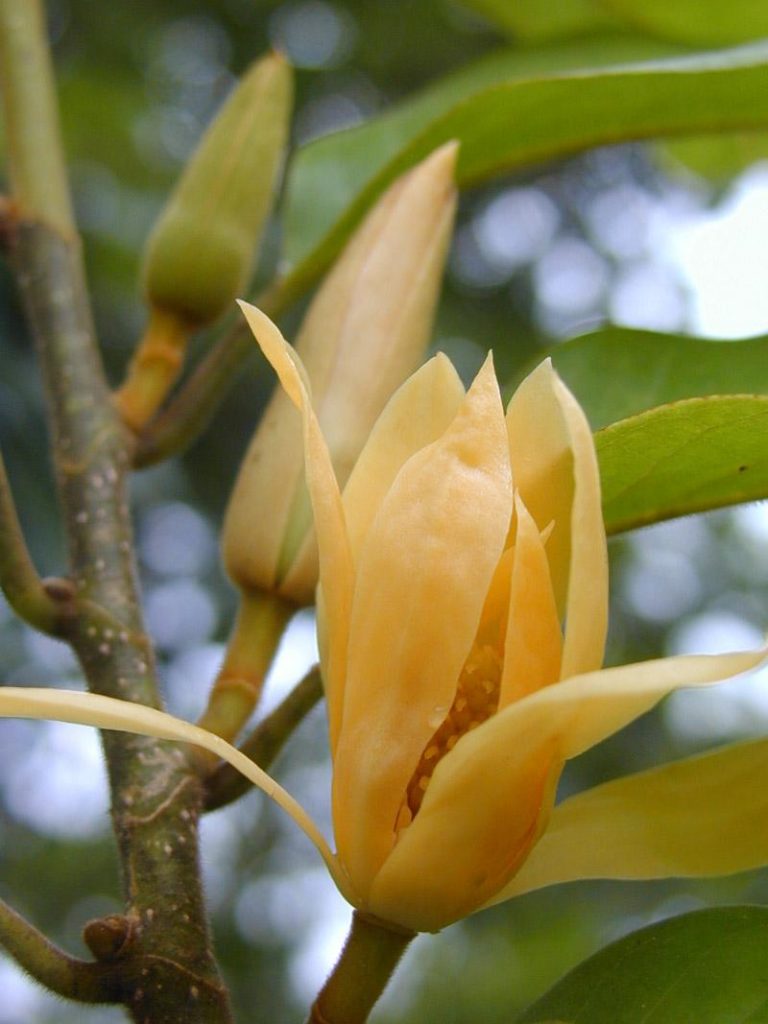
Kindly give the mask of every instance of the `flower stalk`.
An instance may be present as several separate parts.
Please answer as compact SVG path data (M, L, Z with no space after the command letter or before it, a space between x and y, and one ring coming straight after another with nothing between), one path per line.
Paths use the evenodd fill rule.
M133 356L126 381L116 396L116 402L122 418L131 429L138 431L154 416L181 371L190 337L192 332L185 322L161 309L153 309L150 313L148 324Z
M352 918L351 928L340 958L313 1005L306 1024L364 1024L389 981L408 946L417 933L402 929L395 929L355 911Z
M240 597L240 604L224 661L211 691L206 709L199 722L200 726L230 741L236 737L253 711L260 696L265 678L287 623L295 610L295 606L275 595L258 591L242 591Z
M258 724L251 734L240 746L240 751L266 772L297 727L322 698L323 692L319 670L316 666L302 679L278 706ZM248 779L226 762L222 762L206 780L206 810L215 810L232 802L247 792L251 784Z
M203 431L215 413L217 408L254 353L252 336L245 325L239 323L217 340L152 421L145 426L137 441L132 461L136 468L148 467L184 451ZM258 295L257 305L273 317L278 317L303 295L315 278L297 275L291 275L284 278L279 278Z

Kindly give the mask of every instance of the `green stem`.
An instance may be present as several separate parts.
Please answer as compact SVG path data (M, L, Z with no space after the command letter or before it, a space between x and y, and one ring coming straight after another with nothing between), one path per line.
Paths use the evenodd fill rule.
M265 677L270 666L286 625L295 610L292 604L274 595L265 592L241 590L240 605L223 664L216 679L205 712L197 724L229 741L236 737L252 713L261 694Z
M0 454L0 586L8 602L21 618L41 631L53 635L62 635L74 617L73 589L66 580L52 581L47 585L40 579L27 549L18 518L3 460Z
M163 412L153 420L139 439L134 458L134 465L139 468L152 465L186 449L204 429L243 368L249 356L256 351L251 333L242 322L227 332L201 361ZM295 302L312 284L313 279L303 274L294 274L276 280L255 298L254 303L272 318L276 317Z
M296 728L322 697L323 689L319 671L315 666L288 695L275 710L260 723L239 749L263 770L267 771ZM206 780L206 810L215 810L232 802L250 790L251 785L249 780L227 763L221 763Z
M349 935L339 960L312 1007L307 1024L364 1024L387 984L407 947L415 936L413 932L392 929L355 911Z
M115 1003L121 1001L121 985L113 966L80 960L70 956L56 946L4 902L0 900L0 943L9 955L13 957L19 965L37 981L58 995L85 1003Z
M0 0L0 80L5 101L6 143L13 196L23 215L32 214L66 237L76 234L62 146L52 71L47 47L43 7L39 0Z
M115 394L115 402L123 420L129 428L138 433L152 419L170 391L182 368L192 328L173 314L153 309L145 332L130 363L125 380Z

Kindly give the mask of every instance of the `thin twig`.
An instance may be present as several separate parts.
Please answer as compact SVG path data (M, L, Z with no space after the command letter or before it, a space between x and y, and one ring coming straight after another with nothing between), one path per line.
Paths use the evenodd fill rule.
M48 586L40 579L28 551L18 518L3 460L0 454L0 586L10 605L22 619L41 631L56 636L62 635L75 614L73 601L74 591L68 581L59 580L56 586Z
M85 1003L116 1003L121 1001L121 986L113 965L104 963L81 960L70 956L51 942L31 924L0 899L0 943L10 956L37 981L58 995Z

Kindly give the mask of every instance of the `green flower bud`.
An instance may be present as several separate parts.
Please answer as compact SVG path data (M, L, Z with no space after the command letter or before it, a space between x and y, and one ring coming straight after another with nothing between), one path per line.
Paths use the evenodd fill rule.
M147 242L142 274L147 298L152 307L173 315L193 329L206 325L228 310L237 295L242 294L251 272L254 253L271 206L287 138L292 96L292 71L281 54L272 54L255 63L240 81L208 129L184 171Z

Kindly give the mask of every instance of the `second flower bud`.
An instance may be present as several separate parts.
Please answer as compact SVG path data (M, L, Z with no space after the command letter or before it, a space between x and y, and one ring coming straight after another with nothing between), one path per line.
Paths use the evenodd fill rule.
M457 146L449 142L396 181L371 210L319 290L306 315L296 345L306 371L340 486L344 485L376 419L392 393L421 362L429 340L455 211L456 193L453 177ZM300 415L280 390L273 397L247 451L228 508L223 535L224 558L228 574L243 591L270 591L298 604L311 604L317 579L317 565L310 506L304 476Z

